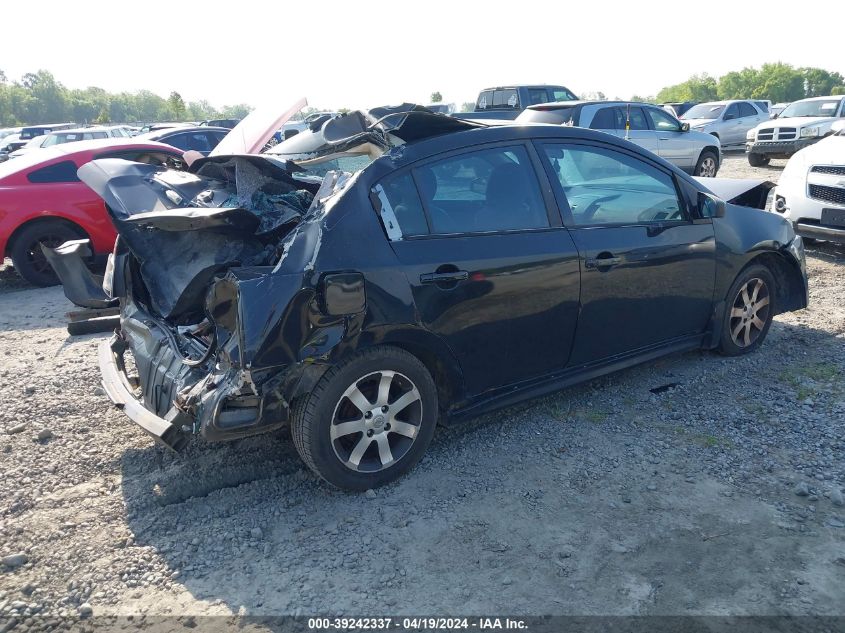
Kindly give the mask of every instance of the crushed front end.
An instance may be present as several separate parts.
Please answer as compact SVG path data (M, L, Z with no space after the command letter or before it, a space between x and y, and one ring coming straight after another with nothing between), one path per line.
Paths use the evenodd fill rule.
M288 393L308 375L320 373L321 344L339 341L343 321L322 316L313 309L315 297L306 262L313 260L319 248L322 219L351 176L332 172L321 178L290 174L288 163L271 157L245 156L208 161L194 174L114 160L97 161L80 169L80 177L104 198L120 235L103 284L111 296L121 300L120 326L113 337L101 345L99 357L104 387L111 400L141 427L171 449L180 450L192 433L210 440L229 439L265 432L288 422ZM313 344L302 340L310 332L320 332L320 341Z

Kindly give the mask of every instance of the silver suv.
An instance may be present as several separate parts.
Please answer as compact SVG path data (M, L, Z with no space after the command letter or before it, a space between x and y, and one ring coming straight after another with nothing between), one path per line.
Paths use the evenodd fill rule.
M769 119L768 111L756 102L749 100L731 100L702 103L692 107L681 116L681 120L687 122L692 130L711 134L719 138L722 148L727 148L733 146L740 146L744 147L748 130Z
M654 153L683 170L696 176L714 177L719 169L721 158L721 147L718 139L710 135L690 130L688 125L683 123L660 107L639 102L581 101L572 101L531 105L516 118L515 123L533 122L538 123L571 125L599 130L630 141Z

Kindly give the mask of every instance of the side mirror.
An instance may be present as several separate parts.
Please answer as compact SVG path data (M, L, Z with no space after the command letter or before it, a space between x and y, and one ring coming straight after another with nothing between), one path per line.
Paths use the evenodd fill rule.
M680 131L683 132L688 132L690 129L690 124L687 122L681 122Z
M738 117L731 113L727 113L723 116L723 120L725 121L732 120Z
M698 206L700 217L705 218L721 218L725 216L726 208L726 203L722 200L713 196L699 191L698 198Z
M481 195L486 195L487 189L487 181L483 178L476 178L471 182L470 186L470 190L474 193Z

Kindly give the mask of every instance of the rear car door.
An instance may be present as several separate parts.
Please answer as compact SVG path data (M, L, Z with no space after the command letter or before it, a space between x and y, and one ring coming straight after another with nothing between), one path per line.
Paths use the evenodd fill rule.
M400 170L381 181L374 190L375 205L394 214L403 235L390 241L411 287L419 318L424 327L443 338L460 363L469 396L562 370L567 363L577 318L579 287L578 253L567 229L563 226L545 174L537 171L538 159L531 144L506 143L461 150Z
M581 309L569 364L575 366L604 361L634 352L641 352L674 341L681 341L705 332L712 308L715 272L715 239L711 220L691 220L688 197L681 195L674 174L655 163L623 150L595 143L542 142L538 146L581 258Z
M658 147L658 155L682 169L690 170L694 167L701 149L691 142L689 134L681 130L681 123L663 109L652 107L645 107L646 112L657 135Z

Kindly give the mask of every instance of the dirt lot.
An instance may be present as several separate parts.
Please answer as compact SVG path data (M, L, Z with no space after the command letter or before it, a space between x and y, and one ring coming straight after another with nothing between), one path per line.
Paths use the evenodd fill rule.
M182 457L164 452L109 404L100 387L95 350L99 337L67 337L62 314L70 307L58 288L32 289L17 281L12 270L0 271L0 612L0 616L116 614L460 613L663 614L845 614L845 247L809 247L811 308L778 317L762 350L739 361L699 352L675 356L485 417L458 429L439 431L427 457L410 476L373 494L348 494L328 488L303 467L286 432L225 445L192 444ZM784 162L767 169L750 169L742 155L728 159L720 176L776 178ZM649 390L669 384L677 386L656 394Z

